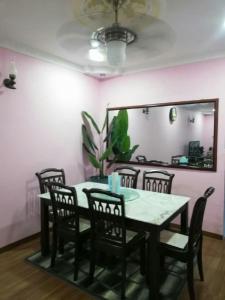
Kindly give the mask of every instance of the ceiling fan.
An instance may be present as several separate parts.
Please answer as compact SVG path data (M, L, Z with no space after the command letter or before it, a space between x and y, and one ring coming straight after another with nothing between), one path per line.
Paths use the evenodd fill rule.
M123 1L119 0L113 0L112 3L115 18L113 24L109 27L104 28L104 27L97 29L97 31L93 32L91 39L91 44L93 48L97 44L100 49L105 46L106 50L106 55L108 63L113 66L119 66L123 65L126 59L126 47L137 39L137 34L131 30L127 28L120 25L118 16L119 14L119 8L123 5Z
M58 40L61 46L72 55L81 55L86 57L86 67L89 67L91 73L101 73L100 68L105 73L109 71L127 68L131 66L144 64L146 60L153 58L167 49L174 41L174 32L168 24L160 18L160 10L158 4L162 4L166 0L100 0L96 1L92 0L74 0L74 19L70 22L63 24L58 32Z

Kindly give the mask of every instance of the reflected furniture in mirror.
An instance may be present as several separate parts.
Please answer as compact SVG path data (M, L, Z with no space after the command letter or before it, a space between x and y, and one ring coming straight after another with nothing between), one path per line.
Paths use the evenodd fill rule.
M169 168L179 168L216 171L217 165L217 139L218 117L218 99L206 99L202 100L186 101L134 106L107 108L107 128L109 129L113 117L117 115L118 111L127 108L129 124L128 132L131 143L140 145L133 154L130 160L126 163L142 165L162 166ZM146 108L148 108L148 114L146 114ZM124 161L119 162L124 164Z

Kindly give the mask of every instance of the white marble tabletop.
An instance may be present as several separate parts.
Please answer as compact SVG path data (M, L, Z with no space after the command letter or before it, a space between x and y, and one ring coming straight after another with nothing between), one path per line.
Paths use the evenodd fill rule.
M126 217L132 219L143 222L150 223L156 225L161 225L165 221L172 215L180 208L190 200L189 197L170 194L151 192L138 189L122 188L122 194L124 194L125 204L125 211ZM93 188L97 188L105 190L108 190L108 184L103 184L91 182L84 182L74 186L76 189L78 201L78 205L81 207L88 208L88 204L86 196L82 191L84 187L88 189ZM46 199L50 199L49 192L44 194L40 194L39 197ZM127 193L127 200L125 190L129 190L129 193ZM131 194L133 190L133 198Z

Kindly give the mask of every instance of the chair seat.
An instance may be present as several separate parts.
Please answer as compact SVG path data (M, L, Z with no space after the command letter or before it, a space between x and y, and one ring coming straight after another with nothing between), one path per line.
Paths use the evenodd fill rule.
M132 242L132 241L137 239L138 238L144 238L145 236L144 232L143 234L136 232L128 230L126 230L126 242L128 243Z
M163 245L164 244L175 247L180 249L184 249L187 245L188 241L188 236L181 234L166 230L162 230L160 234L160 241Z
M86 219L80 218L80 232L82 232L90 229L91 225L90 227L90 221Z
M67 231L72 231L72 232L76 230L75 223L75 219L73 218L69 219L67 219L64 223L65 227ZM80 218L80 233L81 233L87 230L90 230L90 221L86 219ZM62 223L60 226L63 231L63 229L64 227Z

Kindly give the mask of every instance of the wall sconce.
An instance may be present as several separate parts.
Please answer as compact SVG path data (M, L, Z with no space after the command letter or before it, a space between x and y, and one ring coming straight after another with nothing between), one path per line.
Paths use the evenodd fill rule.
M145 107L142 111L143 114L149 115L150 113L150 108L149 107Z
M191 123L195 123L195 117L193 116L189 116L188 118L188 122Z
M9 71L9 78L4 79L3 82L4 86L10 89L16 89L15 85L16 83L16 81L15 80L18 73L15 62L13 61L10 62Z

